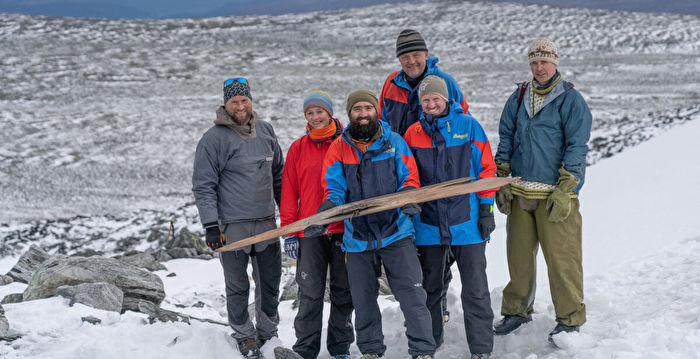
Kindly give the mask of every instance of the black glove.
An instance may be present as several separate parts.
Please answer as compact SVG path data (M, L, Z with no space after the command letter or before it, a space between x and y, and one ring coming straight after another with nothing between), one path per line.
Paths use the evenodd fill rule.
M317 237L323 235L327 231L328 225L318 225L314 224L307 227L304 231L304 237ZM331 200L326 200L321 203L316 213L319 213L332 208L336 206Z
M206 242L207 246L213 250L215 250L221 247L225 244L225 238L224 234L220 230L218 225L206 228Z
M479 212L478 227L481 235L481 239L483 240L489 237L490 234L494 231L495 227L495 222L493 210L493 206L489 204L479 204Z
M401 207L400 209L402 213L410 217L417 214L421 212L421 210L422 210L420 205L415 203L410 203ZM398 192L402 192L408 190L414 189L416 188L412 186L408 186L399 190Z

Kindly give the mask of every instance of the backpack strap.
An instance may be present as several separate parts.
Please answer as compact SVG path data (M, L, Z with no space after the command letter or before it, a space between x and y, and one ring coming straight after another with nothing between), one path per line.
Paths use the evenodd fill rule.
M518 95L517 100L517 105L514 122L514 129L513 133L517 132L517 116L520 107L524 98L525 93L528 85L528 82L523 82L519 87Z

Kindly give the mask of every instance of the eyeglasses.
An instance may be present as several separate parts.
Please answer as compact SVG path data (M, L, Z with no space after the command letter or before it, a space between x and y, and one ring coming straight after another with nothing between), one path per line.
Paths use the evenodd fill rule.
M243 84L245 84L247 83L247 79L240 77L236 77L238 78L232 78L228 79L224 82L224 86L228 86L234 83L235 82Z

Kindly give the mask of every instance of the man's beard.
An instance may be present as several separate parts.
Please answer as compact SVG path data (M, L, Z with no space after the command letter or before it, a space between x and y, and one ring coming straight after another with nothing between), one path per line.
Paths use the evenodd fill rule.
M348 130L353 139L361 141L366 141L372 138L376 134L379 129L380 125L379 120L375 117L373 117L368 124L364 125L359 124L359 118L357 122L355 122L350 124Z
M244 116L237 112L233 114L234 115L229 114L233 121L240 125L244 125L247 124L252 117L252 108L248 108L250 109L246 109Z

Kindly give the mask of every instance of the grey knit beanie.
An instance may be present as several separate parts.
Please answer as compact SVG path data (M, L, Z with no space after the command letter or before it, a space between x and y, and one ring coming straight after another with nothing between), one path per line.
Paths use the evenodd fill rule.
M447 87L445 81L440 77L433 75L429 75L424 78L421 82L419 88L419 100L426 94L430 93L434 93L438 95L447 101L449 97Z
M529 45L528 50L528 62L531 63L535 61L542 60L553 63L557 66L559 62L559 58L557 48L555 44L551 40L544 38L537 38Z
M398 57L406 53L416 51L429 51L424 40L420 33L414 30L410 29L405 29L399 33L396 43L396 56Z

